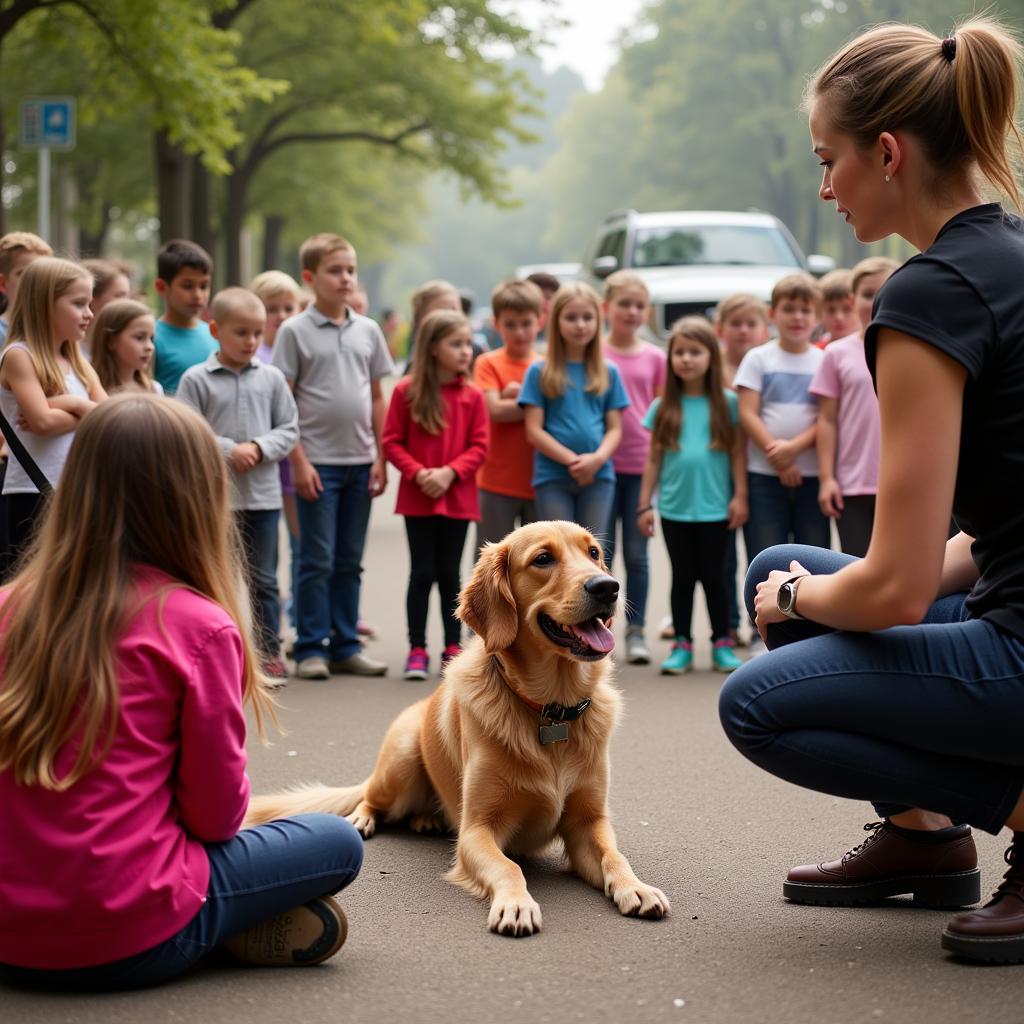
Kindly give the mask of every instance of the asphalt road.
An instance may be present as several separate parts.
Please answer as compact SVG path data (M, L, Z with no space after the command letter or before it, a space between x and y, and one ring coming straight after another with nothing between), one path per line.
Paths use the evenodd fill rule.
M0 988L0 1020L7 1024L34 1022L129 1024L169 1021L364 1024L454 1024L672 1021L681 1024L840 1024L882 1021L929 1024L950 1021L1020 1022L1024 969L971 966L952 961L938 946L946 914L898 904L861 909L824 909L786 905L780 883L790 864L828 858L859 842L872 809L792 788L759 772L732 751L717 723L716 698L721 678L705 671L678 679L659 677L654 667L621 667L618 674L628 713L613 743L612 812L620 846L641 878L667 891L673 915L660 923L621 918L608 900L551 862L527 865L527 880L544 913L544 931L527 939L500 938L486 931L486 907L441 879L450 854L450 842L395 829L382 831L367 843L363 873L342 897L350 922L349 942L335 959L321 967L295 970L206 969L154 991L95 997L31 994ZM399 710L435 684L402 682L406 547L390 494L376 504L366 563L364 613L382 632L369 649L392 667L384 680L333 679L325 684L293 680L280 696L285 733L265 747L251 741L251 775L257 792L303 780L350 784L368 774L385 727ZM654 542L650 618L654 624L667 610L668 572L660 541ZM1001 878L1003 839L978 835L986 892ZM709 663L707 640L697 645L697 665ZM649 629L656 657L668 653ZM441 649L436 621L432 649Z

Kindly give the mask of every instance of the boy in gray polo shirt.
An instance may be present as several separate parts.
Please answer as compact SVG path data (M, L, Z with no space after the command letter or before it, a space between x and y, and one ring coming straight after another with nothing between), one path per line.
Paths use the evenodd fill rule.
M362 559L372 498L383 492L386 479L379 441L386 410L380 379L395 370L382 332L375 322L354 312L348 303L358 287L356 253L350 243L336 234L315 234L300 246L303 282L313 290L316 300L302 313L284 322L278 330L271 363L282 371L292 389L298 406L300 442L289 456L297 495L300 542L297 600L296 676L325 680L331 672L364 675L385 675L388 666L363 654L357 633Z
M210 354L206 361L188 369L181 378L175 397L197 410L208 421L231 468L232 505L246 555L256 638L267 675L283 684L288 674L280 655L280 601L277 584L278 527L282 495L277 463L288 455L299 438L297 410L290 390L280 371L261 362L255 355L261 342L265 320L264 307L256 295L242 288L229 288L218 293L210 307L212 336L220 342L220 350Z

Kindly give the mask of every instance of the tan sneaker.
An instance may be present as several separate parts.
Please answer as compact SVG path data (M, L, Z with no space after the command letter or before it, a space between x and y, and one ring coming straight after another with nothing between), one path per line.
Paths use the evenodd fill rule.
M328 663L328 667L331 674L344 674L362 676L384 676L388 670L387 664L372 658L360 652L340 660L333 660Z
M335 955L346 940L348 928L346 916L335 900L329 897L321 897L256 925L228 939L224 944L225 949L241 962L257 966L308 966L320 963Z
M302 679L321 680L325 680L329 678L329 672L327 662L323 657L313 656L308 658L303 659L297 663L295 670L295 676Z

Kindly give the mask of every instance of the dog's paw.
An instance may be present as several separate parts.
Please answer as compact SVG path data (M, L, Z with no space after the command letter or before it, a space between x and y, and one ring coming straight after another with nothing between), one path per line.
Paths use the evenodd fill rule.
M488 921L489 930L497 933L516 937L529 935L541 930L542 918L540 906L526 893L523 897L506 899L496 898L491 905Z
M442 816L438 815L416 815L411 818L409 822L410 828L414 831L421 834L442 834L448 831L448 826Z
M375 832L376 819L374 814L361 805L353 812L345 817L349 820L364 839L369 839Z
M652 919L660 919L670 914L670 903L667 897L661 890L638 881L617 887L610 894L621 914L628 916L635 916Z

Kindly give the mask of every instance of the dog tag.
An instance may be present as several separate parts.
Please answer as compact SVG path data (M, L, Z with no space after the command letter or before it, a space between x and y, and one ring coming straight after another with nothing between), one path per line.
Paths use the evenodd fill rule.
M541 746L556 742L567 741L569 737L568 723L562 722L557 724L541 725L539 728L539 738Z

